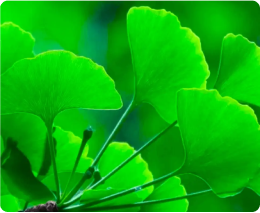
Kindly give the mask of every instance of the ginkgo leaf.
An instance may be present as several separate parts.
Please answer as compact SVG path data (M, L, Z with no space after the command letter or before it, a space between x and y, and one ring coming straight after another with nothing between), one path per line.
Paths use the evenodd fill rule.
M2 75L1 84L1 93L2 97L1 100L2 114L8 114L20 112L25 112L37 115L49 126L52 124L55 117L58 113L66 109L75 108L108 109L116 109L120 108L122 104L120 96L116 90L113 80L107 75L103 67L99 66L89 59L84 57L79 57L70 52L64 51L49 51L38 55L34 58L21 60L14 64L7 72Z
M260 48L254 43L249 41L241 35L228 34L223 40L219 72L215 87L219 91L221 95L226 96L226 95L236 99L236 100L260 106Z
M18 26L10 22L7 22L1 25L1 73L3 73L9 68L17 61L21 59L26 58L32 57L34 56L33 51L33 49L35 41L31 34L30 33L25 31Z
M55 131L52 136L56 139L56 152L57 150L56 156L56 160L57 168L58 172L68 172L72 170L78 154L82 140L80 137L75 136L72 132L63 130L59 127L55 127ZM92 163L93 159L87 157L89 147L87 143L83 152L77 168L76 172L83 173L87 170ZM52 167L49 171L48 175L50 175L53 171Z
M127 189L144 184L153 180L152 174L149 170L148 165L142 158L141 155L138 155L121 169L116 173L104 182L105 183L101 185L96 189L106 189L110 187L117 189ZM135 151L133 147L126 143L118 142L112 142L107 148L102 156L98 165L99 170L102 178L108 174L125 160L132 155ZM153 190L153 186L138 191L138 196L144 199L151 194Z
M149 103L154 106L160 115L168 122L172 123L176 118L175 105L176 93L180 88L205 87L209 72L207 64L201 48L200 40L190 29L182 27L177 17L173 14L164 10L155 10L148 7L134 7L129 10L127 17L127 24L128 36L130 45L135 76L135 99L136 103L145 102Z
M145 200L157 200L171 198L184 196L186 195L186 191L183 185L181 185L181 181L179 177L171 177L154 190L153 193ZM182 199L180 200L179 200L157 204L146 205L142 207L141 211L144 212L186 212L188 208L188 200L186 199Z
M245 105L241 105L235 100L229 97L221 97L216 90L192 89L183 89L178 92L177 99L177 103L178 120L186 152L186 159L183 168L180 170L185 173L192 173L204 179L218 196L223 197L231 196L239 193L242 189L248 185L248 181L253 178L259 168L260 156L260 131L256 116L251 108Z

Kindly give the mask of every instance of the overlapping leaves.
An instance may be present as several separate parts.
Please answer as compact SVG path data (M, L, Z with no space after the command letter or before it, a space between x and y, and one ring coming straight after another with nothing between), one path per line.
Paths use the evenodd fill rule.
M176 118L176 111L186 153L186 158L181 172L193 173L203 178L218 196L224 197L236 194L246 187L252 188L259 194L260 139L259 126L255 115L249 107L240 104L232 98L220 96L216 90L210 91L202 89L186 89L179 91L176 100L176 94L179 89L192 87L205 88L209 71L201 49L199 40L190 29L181 27L177 17L164 10L155 10L145 7L131 8L127 17L128 33L135 76L135 92L134 103L148 102L153 105L161 116L168 122L173 122ZM52 123L55 116L61 111L71 108L117 109L121 106L121 99L114 87L113 81L106 75L105 70L90 60L65 51L52 51L38 55L32 59L24 59L14 64L2 77L2 110L3 114L26 112L38 115L46 123ZM228 95L242 102L246 102L260 106L260 81L260 48L241 36L235 36L230 34L224 38L219 75L215 86L219 91L221 95ZM153 179L147 163L138 156L96 190L86 190L80 201L89 203L93 198L98 199L128 188L143 184ZM146 198L150 199L159 199L185 195L185 190L181 185L178 178L174 177L159 186L152 194L153 186L113 201L112 204L132 203ZM64 173L72 168L81 139L58 128L54 136L57 141L57 161L59 172ZM99 165L100 175L104 176L135 152L127 143L112 143L107 149L101 159ZM171 211L187 211L187 200L181 200L163 204L145 207L146 211L164 210ZM86 158L88 146L76 173L80 176L91 163L91 159ZM66 159L68 150L74 154ZM16 196L29 200L32 196L24 198L21 194Z

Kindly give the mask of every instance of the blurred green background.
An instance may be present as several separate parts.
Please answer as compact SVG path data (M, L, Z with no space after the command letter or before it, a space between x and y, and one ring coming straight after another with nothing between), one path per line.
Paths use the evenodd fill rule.
M90 142L90 156L94 157L106 139L132 98L133 86L133 76L130 51L127 38L126 19L127 11L133 6L149 6L155 9L165 9L172 12L178 16L182 26L191 28L196 35L201 39L202 48L209 66L211 73L208 83L209 89L214 84L219 62L222 40L227 33L241 34L250 40L260 45L260 6L255 2L205 2L186 2L156 1L150 2L146 1L116 2L46 2L15 2L7 1L1 4L1 23L10 21L18 25L27 31L31 32L36 41L34 50L35 54L54 49L63 49L71 51L78 55L89 57L97 63L104 66L109 75L115 80L116 86L124 101L124 107L117 111L79 110L68 110L58 116L55 122L66 130L73 131L76 135L81 136L83 129L90 125L96 130ZM125 141L138 148L154 135L169 124L161 119L150 105L144 104L130 114L116 138L117 141ZM171 171L180 165L183 157L183 149L178 128L176 126L142 154L156 178ZM203 195L189 199L189 211L254 211L258 209L260 204L260 199L253 191L246 189L240 194L230 198L222 199L212 194ZM195 176L183 175L181 180L188 192L194 192L207 188L207 184ZM254 107L255 111L260 115L260 108Z

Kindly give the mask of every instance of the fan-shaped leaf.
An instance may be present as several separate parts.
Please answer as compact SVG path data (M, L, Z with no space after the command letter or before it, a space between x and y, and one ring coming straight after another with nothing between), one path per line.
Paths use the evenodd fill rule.
M218 78L215 87L220 93L221 95L226 96L226 95L234 98L240 101L250 103L255 105L260 106L260 48L254 43L249 41L241 35L236 36L232 34L228 34L223 41L222 48L221 59Z
M211 91L199 89L184 89L179 91L177 96L178 102L177 108L178 114L178 120L184 145L186 150L186 160L182 171L195 174L201 177L208 183L215 193L222 197L230 196L236 194L248 185L248 181L253 178L259 168L260 156L260 134L259 125L256 117L253 111L250 107L240 104L235 100L229 97L221 97L215 89Z
M154 190L154 192L146 199L149 200L157 200L171 198L185 196L186 192L184 186L182 185L179 177L171 177ZM186 212L188 208L188 200L186 199L183 199L175 201L156 204L146 205L141 208L142 212Z
M2 104L2 114L9 114L19 112L27 112L37 115L42 118L45 123L52 124L55 116L60 112L66 109L73 108L111 109L115 109L120 108L122 104L120 96L115 89L115 86L111 78L108 76L103 68L92 61L84 57L79 57L67 51L50 51L41 54L31 59L23 59L16 63L6 73L2 75Z
M148 170L148 164L142 159L141 155L139 155L133 159L120 170L108 179L106 180L104 184L99 186L97 189L106 189L110 187L117 189L127 189L144 184L144 183L152 181L153 179L152 173ZM129 144L125 143L117 142L112 142L107 148L101 158L98 166L100 173L102 177L106 176L106 175L118 166L125 160L132 155L136 151ZM153 186L152 186L139 191L137 192L138 196L144 199L151 194L153 190Z
M208 66L205 60L201 47L199 39L190 29L181 27L180 23L177 17L173 14L164 10L155 10L148 7L134 7L129 10L127 17L127 25L129 41L132 55L132 59L135 75L135 86L136 93L135 98L137 103L146 102L152 104L163 118L170 123L176 120L176 111L167 109L175 109L176 92L181 88L200 87L205 87L207 79L209 75Z

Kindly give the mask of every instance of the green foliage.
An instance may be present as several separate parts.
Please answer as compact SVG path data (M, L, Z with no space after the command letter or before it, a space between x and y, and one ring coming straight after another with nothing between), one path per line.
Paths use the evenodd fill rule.
M33 49L35 41L31 34L30 33L25 31L18 26L10 22L7 22L1 25L1 73L3 73L17 61L24 58L32 57L34 56L33 51Z
M170 198L182 196L186 195L186 192L184 187L181 183L180 178L176 177L172 177L167 180L158 187L155 190L148 198L147 200L156 200ZM159 212L163 210L163 211L168 212L186 212L188 208L188 203L187 199L181 199L183 200L179 200L160 204L150 205L145 206L140 209L144 212Z
M83 57L79 57L67 51L51 51L37 55L34 59L24 59L19 61L2 76L2 114L8 114L20 112L26 112L34 114L42 118L43 121L49 125L52 124L55 117L58 113L66 109L75 108L110 109L120 108L122 104L121 99L115 88L113 81L108 76L103 68L89 59ZM106 93L102 92L106 88Z
M34 57L32 52L34 41L31 35L12 23L1 24L1 73L2 112L1 143L1 207L7 211L20 211L22 202L29 202L29 206L55 199L62 209L77 201L84 211L97 207L108 207L122 205L115 211L187 211L189 202L186 198L186 191L175 171L179 174L191 173L203 179L220 198L237 195L246 187L250 188L260 195L260 128L256 116L251 108L238 102L260 106L260 48L240 35L228 34L223 41L219 73L214 90L206 90L206 83L209 76L208 66L201 48L200 39L189 29L181 26L177 16L164 10L155 10L148 7L132 7L127 14L127 30L132 59L134 78L134 95L132 103L112 133L117 133L125 117L140 103L149 103L167 123L173 123L177 118L178 124L165 137L155 136L155 142L141 154L136 147L124 142L112 142L118 139L109 136L108 144L98 163L93 165L93 159L88 156L90 150L97 149L104 132L93 140L85 146L81 155L78 154L82 141L82 132L90 123L99 123L93 119L88 120L76 109L99 109L104 110L119 109L122 105L121 97L115 88L114 82L107 74L103 67L98 65L88 58L77 56L67 51L48 51ZM65 188L72 192L85 176L87 177L75 199L66 200ZM175 197L176 201L164 202L140 206L143 202L161 200ZM71 172L78 155L80 160L75 173ZM64 199L60 199L57 185L61 185L61 192ZM112 197L128 190L132 193ZM129 162L121 168L121 164L130 158ZM115 168L120 168L117 172L109 176ZM102 184L97 183L108 176ZM52 132L53 122L56 128ZM134 204L131 208L125 204ZM58 194L57 199L52 192ZM99 178L94 177L100 174Z
M133 67L135 74L135 99L137 103L143 102L147 102L153 105L161 116L170 123L176 120L175 101L177 91L182 88L201 87L205 88L207 79L209 75L209 70L202 51L199 39L190 29L181 27L180 23L177 17L171 13L164 10L154 10L147 7L134 8L129 9L127 17L127 23L128 35L132 57Z
M7 146L4 152L1 157L1 175L10 193L19 199L23 199L30 202L37 203L37 204L46 202L50 200L54 199L54 197L50 190L46 186L36 179L32 172L30 164L28 160L20 150L16 146L16 141L8 140Z
M126 189L144 184L153 180L152 174L148 168L148 164L142 159L141 155L139 155L136 157L125 166L113 176L107 180L106 180L104 184L99 186L99 188L105 189L109 187L116 189L120 188L122 189ZM99 168L101 176L105 176L129 157L135 152L134 148L133 148L126 143L112 142L107 148L100 160L98 168ZM137 193L140 198L144 199L150 195L153 190L153 186L144 189L137 192ZM125 177L127 177L127 181L125 181ZM116 156L115 158L110 156Z
M221 97L216 90L183 89L178 92L177 103L178 120L186 152L186 157L182 172L192 173L201 177L207 182L215 193L222 197L232 196L240 192L244 187L248 186L249 180L253 178L259 168L260 156L260 128L253 110L248 106L239 104L237 101L229 97Z
M219 70L219 73L215 87L223 96L229 96L234 98L239 101L248 103L260 106L260 66L260 48L255 43L251 42L247 39L240 35L236 36L232 34L229 34L223 39L221 58Z

